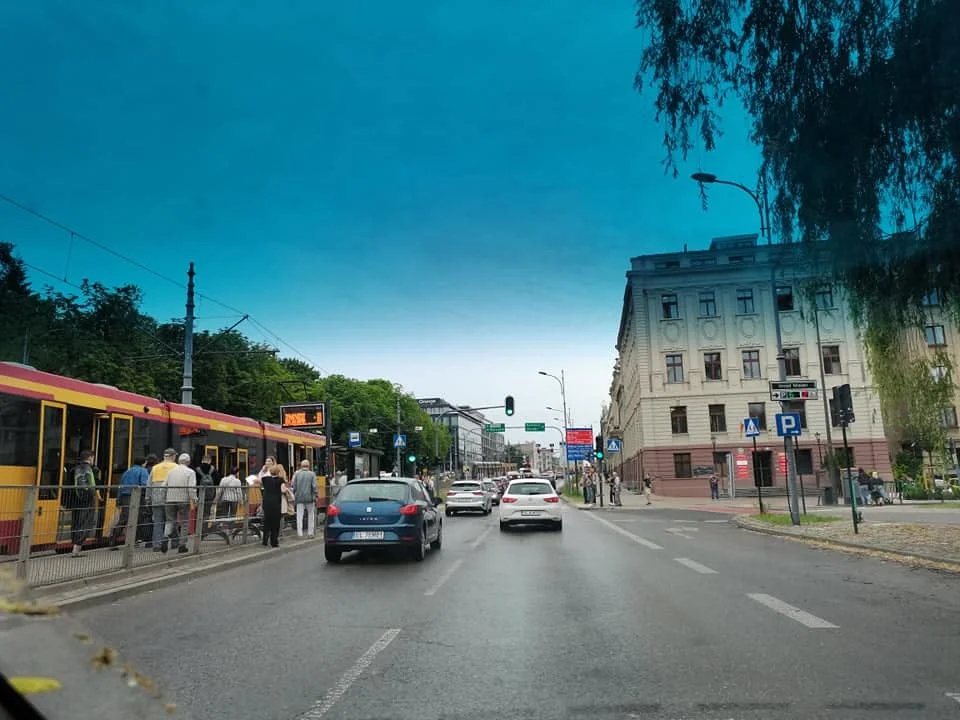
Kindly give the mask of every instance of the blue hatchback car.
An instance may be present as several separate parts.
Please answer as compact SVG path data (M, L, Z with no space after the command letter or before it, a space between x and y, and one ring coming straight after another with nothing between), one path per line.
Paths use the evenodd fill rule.
M399 548L407 551L417 562L424 559L427 546L439 551L442 544L442 514L436 509L440 502L433 500L422 483L416 478L384 477L357 479L343 486L333 502L327 508L325 531L325 559L331 563L339 562L343 552L374 548Z

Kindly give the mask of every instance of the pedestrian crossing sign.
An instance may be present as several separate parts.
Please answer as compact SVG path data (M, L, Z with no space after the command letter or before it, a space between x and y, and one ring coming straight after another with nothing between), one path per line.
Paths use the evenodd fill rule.
M744 418L743 425L745 436L750 438L759 436L760 434L759 424L757 419L753 417Z

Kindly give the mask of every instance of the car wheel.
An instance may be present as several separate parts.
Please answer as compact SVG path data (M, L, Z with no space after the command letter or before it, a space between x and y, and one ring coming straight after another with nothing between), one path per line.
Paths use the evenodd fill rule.
M505 533L508 529L508 524L502 521L500 521L499 526L500 531Z
M439 523L438 528L437 537L434 541L430 543L430 547L434 550L440 550L442 546L442 535L443 531L442 527L442 523Z
M426 529L423 528L419 537L419 540L416 547L412 549L412 555L414 560L421 563L425 558L426 552L426 548L428 544L427 539Z
M447 508L446 510L445 508L445 515L446 517L450 517L453 515L453 511L451 509Z
M562 520L555 523L554 530L558 532L561 532L563 528L563 525Z
M333 548L327 547L324 552L326 561L330 563L339 563L341 559L342 552L339 550Z

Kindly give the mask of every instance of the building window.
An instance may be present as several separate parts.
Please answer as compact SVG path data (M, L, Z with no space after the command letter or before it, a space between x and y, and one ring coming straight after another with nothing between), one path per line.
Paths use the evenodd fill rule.
M940 418L942 427L950 429L954 429L958 427L958 415L955 407L948 407L940 410Z
M800 352L799 348L784 348L783 352L784 356L785 372L787 377L797 377L802 375L800 359Z
M717 381L722 380L721 356L721 352L708 352L704 354L704 371L706 380Z
M926 295L924 297L922 301L924 306L938 306L941 304L940 301L939 292L936 290L932 290Z
M717 405L710 404L708 408L710 424L710 431L713 433L725 433L727 430L725 411L725 406L721 404Z
M662 312L662 319L675 319L679 318L679 309L678 298L676 294L665 294L661 296Z
M742 351L743 378L747 379L756 379L762 377L760 362L760 351L755 349L753 350L746 350Z
M737 290L737 313L741 315L755 313L754 302L754 297L753 290L749 288L741 288Z
M732 255L728 257L728 262L731 264L743 264L752 263L756 260L754 255Z
M821 347L824 374L841 374L842 370L841 365L839 349L839 345L825 345Z
M758 430L767 430L767 425L765 409L765 403L760 402L758 403L749 403L747 416L757 419Z
M717 307L715 293L714 291L703 291L699 293L699 317L717 317Z
M780 312L786 312L795 310L794 301L794 295L792 286L778 286L776 289L776 296L777 310Z
M683 358L682 354L667 354L666 359L667 383L675 384L684 382L683 362Z
M687 409L684 405L670 408L671 428L673 434L688 434L687 413Z
M940 381L946 379L948 374L948 367L941 365L938 365L931 367L931 374L932 378L936 381Z
M926 341L929 347L942 347L946 345L945 340L944 325L931 325L926 327L924 332Z
M655 269L659 270L680 268L680 260L671 260L669 261L657 262L655 265Z
M832 286L827 285L823 285L816 290L815 303L817 309L830 309L835 307Z
M795 413L800 415L801 426L802 430L807 428L806 410L805 411L806 403L802 401L796 401L792 402L787 402L783 403L783 413Z
M716 257L707 257L705 258L693 258L691 261L691 266L693 267L716 266Z
M690 478L693 476L692 471L691 453L676 453L673 455L674 461L674 474L676 478Z

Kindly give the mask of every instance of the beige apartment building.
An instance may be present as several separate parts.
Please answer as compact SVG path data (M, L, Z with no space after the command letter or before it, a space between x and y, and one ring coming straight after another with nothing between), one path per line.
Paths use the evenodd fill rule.
M776 435L775 418L781 406L770 399L769 381L779 379L773 312L779 313L788 380L816 380L821 399L790 404L786 411L800 413L803 430L798 442L798 469L809 486L817 484L815 473L827 451L829 412L822 398L831 398L834 385L851 384L856 420L847 430L851 464L890 478L891 465L878 396L872 387L865 352L840 289L822 286L811 303L803 296L804 268L795 246L757 244L756 234L713 239L708 249L633 257L627 276L609 404L603 418L604 435L622 437L623 453L608 459L630 485L649 473L659 494L679 496L708 495L708 477L716 471L724 489L754 488L753 442L744 435L743 419L757 417L761 432L757 440L756 470L764 486L786 485L783 440ZM842 446L840 429L831 425L832 443L839 453ZM771 261L776 268L776 294L771 281Z

